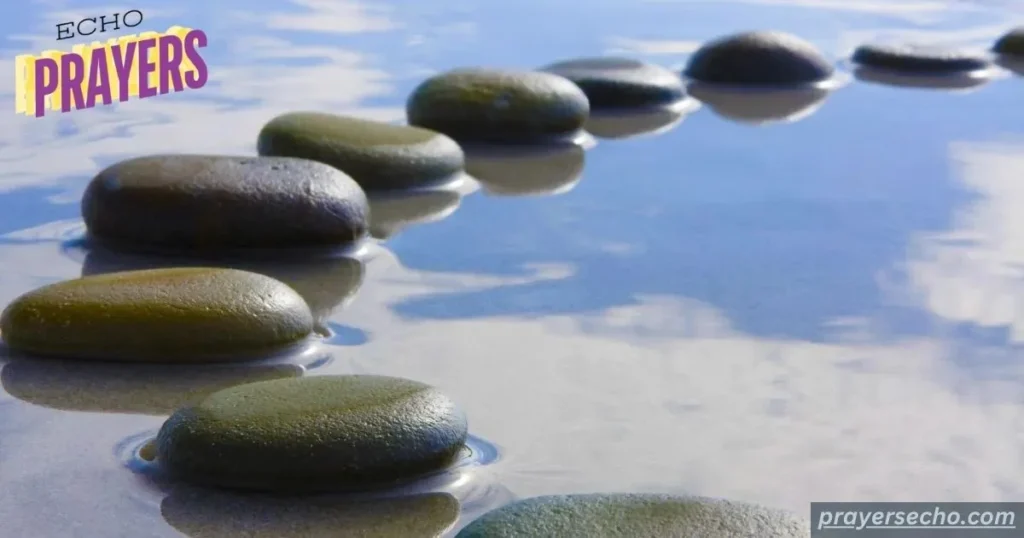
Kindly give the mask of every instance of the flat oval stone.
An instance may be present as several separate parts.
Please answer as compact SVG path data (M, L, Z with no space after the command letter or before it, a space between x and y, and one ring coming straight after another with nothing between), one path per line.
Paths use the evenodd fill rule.
M698 497L680 497L651 494L580 494L537 497L520 501L490 512L466 526L455 538L510 538L514 537L607 538L669 537L678 538L806 538L811 530L807 521L788 513L750 504Z
M350 177L333 167L310 160L279 157L251 157L196 155L155 155L122 161L103 170L89 184L82 199L82 215L91 236L123 246L179 250L208 250L264 248L329 247L350 244L364 237L368 226L368 208L365 193Z
M198 405L179 410L166 421L157 436L158 460L167 471L185 481L209 486L272 491L307 491L352 490L392 484L445 468L456 460L467 438L467 422L463 413L448 397L428 385L400 378L360 375L275 380L244 385L214 393Z
M206 362L245 359L281 351L310 335L314 320L309 308L300 295L285 284L266 276L240 270L207 268L170 268L109 273L50 284L18 297L0 314L0 333L8 346L15 351L54 357L145 362Z
M446 134L461 142L479 142L530 143L572 139L579 134L589 113L589 102L581 89L569 80L550 73L472 68L453 70L427 79L416 88L407 101L406 110L409 123Z
M257 148L260 155L303 158L321 162L341 170L350 176L367 191L400 189L437 183L451 178L463 170L464 158L460 146L448 136L423 128L389 124L365 119L313 112L293 112L276 117L264 126L258 136Z
M581 88L587 97L592 111L601 108L638 107L665 105L677 102L685 97L686 93L682 79L670 70L657 65L626 58L608 57L574 59L552 64L540 70L561 76L571 81Z
M727 36L707 43L692 55L684 74L691 79L708 83L728 85L770 86L795 86L811 84L824 81L833 77L835 69L811 43L790 34L773 31L754 31Z
M937 47L907 44L888 45L884 44L867 44L856 48L851 58L853 62L866 67L890 70L898 72L933 74L940 73L956 73L981 70L990 66L989 61L983 57L966 51Z
M1012 30L1000 37L993 46L993 52L1004 55L1013 56L1020 56L1024 57L1024 27L1020 27Z
M242 495L197 489L174 492L162 501L160 511L165 521L186 536L193 538L247 537L252 538L433 538L440 537L457 522L460 512L460 503L453 495L446 493L430 493L374 499L357 500L317 497L298 499Z

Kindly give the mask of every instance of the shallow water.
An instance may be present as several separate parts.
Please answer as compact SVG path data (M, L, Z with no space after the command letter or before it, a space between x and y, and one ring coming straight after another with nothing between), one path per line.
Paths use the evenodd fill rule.
M309 375L355 373L399 375L438 385L466 408L473 434L501 447L501 459L466 478L482 503L557 492L663 491L735 498L806 513L811 500L1018 500L1024 497L1024 238L1024 138L1023 77L1005 73L986 85L954 91L897 88L857 79L820 100L781 99L768 103L790 119L717 100L683 115L608 119L593 130L605 134L591 150L522 157L476 155L471 163L482 183L457 197L429 196L420 207L392 204L381 250L367 261L360 289L351 295L352 273L314 267L307 274L331 315L323 323L333 334L318 348L332 360L312 360ZM837 62L864 40L900 38L982 48L1024 17L1024 6L1014 0L775 0L539 2L395 1L361 5L343 1L185 2L139 4L147 31L180 24L206 30L212 82L202 90L44 118L7 117L0 128L0 305L39 285L124 262L80 255L66 245L80 234L77 203L86 182L98 169L124 157L156 152L253 153L258 127L278 112L310 108L400 121L407 92L430 73L464 64L530 68L573 57L614 52L678 68L702 41L751 27L791 31L813 42ZM227 380L296 374L289 368L226 372L197 381L184 375L150 388L151 376L118 378L11 361L0 373L0 537L208 536L195 525L218 525L204 503L176 502L122 462L124 444L158 428L177 391L205 390ZM54 23L112 11L80 2L39 2L30 10L0 7L5 53L0 61L4 106L10 110L14 55L54 47ZM213 536L246 535L249 523L226 522ZM400 222L403 210L424 223Z

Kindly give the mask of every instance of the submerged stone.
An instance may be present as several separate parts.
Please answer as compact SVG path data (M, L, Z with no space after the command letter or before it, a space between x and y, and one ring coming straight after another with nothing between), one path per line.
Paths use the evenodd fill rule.
M265 125L258 135L257 149L260 155L303 158L325 163L348 174L367 191L400 189L441 182L463 171L464 159L460 146L449 137L434 131L413 126L396 125L359 118L312 112L295 112L278 116Z
M1004 55L1013 56L1019 56L1024 57L1024 27L1020 27L1012 30L1005 34L997 40L993 47L993 52Z
M364 237L367 229L368 211L365 193L349 176L333 167L310 160L279 157L252 157L197 155L155 155L122 161L103 170L88 185L82 200L82 215L91 236L122 246L192 251L254 248L331 247L350 244Z
M889 70L897 72L929 74L956 73L983 70L991 64L983 56L966 51L938 47L907 44L888 45L884 44L866 44L855 49L851 59L855 63L866 67Z
M589 101L592 111L601 108L640 107L672 104L686 97L686 93L682 79L671 71L660 66L631 59L612 57L598 57L577 59L560 62L544 67L542 71L555 74L570 80L582 89Z
M488 513L466 526L455 538L524 538L531 537L586 538L627 538L650 537L696 538L805 538L810 532L809 524L804 520L788 513L755 505L716 499L649 494L579 494L537 497L510 504Z
M446 396L428 385L405 379L379 376L349 375L276 380L237 386L213 394L199 404L177 411L164 423L157 437L159 463L173 475L194 484L242 489L274 491L317 491L361 489L393 484L448 467L457 459L468 435L465 414Z
M446 134L462 142L486 142L529 143L571 139L579 134L589 113L589 102L581 89L566 78L549 73L474 68L454 70L429 78L416 88L407 101L406 110L409 123Z
M341 536L364 538L433 538L441 536L456 523L460 514L460 503L453 495L446 493L432 493L364 500L349 500L317 497L296 499L243 495L212 491L175 491L162 501L160 511L166 522L190 538L248 537L253 538L324 538Z
M822 82L833 77L835 70L832 64L810 43L790 34L773 31L756 31L731 35L709 42L693 53L684 74L689 78L700 82L728 85L763 86L798 86Z
M266 276L244 271L210 268L170 268L151 270L119 272L81 278L48 285L20 296L3 311L0 322L3 340L15 351L53 357L148 362L205 362L245 359L280 351L307 337L313 329L313 316L301 296L285 284Z

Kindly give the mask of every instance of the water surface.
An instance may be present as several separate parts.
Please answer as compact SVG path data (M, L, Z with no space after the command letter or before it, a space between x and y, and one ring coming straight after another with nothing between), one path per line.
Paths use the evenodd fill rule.
M323 350L332 358L307 374L369 373L404 376L437 385L465 406L473 433L502 447L502 459L476 479L520 496L586 491L659 491L730 497L806 513L810 500L1020 500L1024 495L1024 211L1024 138L1023 77L1010 74L969 91L907 89L855 81L828 95L798 121L746 122L708 105L676 118L640 118L620 129L664 129L649 136L603 139L589 151L514 160L478 157L482 187L423 210L422 223L385 227L384 251L367 263L358 293L340 285ZM81 275L88 259L62 244L79 233L77 203L88 178L117 159L153 152L252 153L261 124L284 110L312 109L401 121L405 96L424 76L464 64L529 68L576 56L622 54L678 68L702 41L751 27L791 31L811 41L838 63L861 41L894 37L982 48L1024 16L1018 1L814 0L540 2L395 1L185 2L134 4L146 14L142 29L161 31L176 23L206 30L212 82L202 90L38 119L8 115L0 130L0 305L41 284ZM88 373L61 396L61 372L16 361L4 367L0 402L0 536L180 536L159 510L163 494L121 464L117 450L125 440L159 427L168 404L166 391L134 404L131 395L146 392L137 378L102 380L105 392L88 392ZM3 106L12 109L13 55L54 47L54 23L115 11L108 5L52 1L1 9ZM292 374L287 369L225 374L217 380ZM518 174L533 180L520 193L506 183Z

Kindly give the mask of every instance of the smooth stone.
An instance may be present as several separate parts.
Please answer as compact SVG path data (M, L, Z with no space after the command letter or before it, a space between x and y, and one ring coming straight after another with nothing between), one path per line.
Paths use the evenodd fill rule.
M48 408L68 411L135 414L167 416L180 407L200 401L213 392L245 383L303 376L305 369L297 364L243 365L215 365L191 367L179 365L145 364L110 364L36 359L12 361L0 368L0 384L7 393L21 401Z
M889 70L897 72L930 74L943 73L958 73L981 70L989 67L990 63L986 58L970 52L938 47L908 44L867 44L856 48L851 58L854 63L866 67Z
M226 249L279 249L333 247L351 244L365 236L369 218L365 193L349 176L333 167L310 160L280 157L255 157L196 155L155 155L122 161L103 170L89 184L82 199L82 214L90 236L121 246L149 249L220 251Z
M561 76L571 81L581 88L589 100L591 111L601 108L642 107L664 105L680 101L687 95L682 79L676 74L664 67L631 59L612 57L597 57L570 60L548 65L540 70Z
M462 196L459 192L452 190L432 190L427 191L403 193L392 195L370 196L371 218L370 234L377 239L390 239L409 226L439 221L453 214L461 204Z
M750 90L743 88L726 88L698 83L689 86L691 95L706 105L718 116L737 123L756 126L780 123L791 123L807 118L818 110L830 94L828 90L810 87L788 89Z
M835 68L811 43L790 34L776 31L755 31L736 34L717 39L705 44L692 55L684 73L690 79L708 83L728 85L761 86L799 86L826 81L834 76Z
M1024 27L1020 27L1012 30L1000 37L993 46L993 52L1004 55L1013 56L1024 56Z
M638 538L642 537L705 538L806 538L810 531L809 522L789 513L750 504L698 497L682 497L652 494L578 494L536 497L510 504L488 513L469 524L457 534L456 538Z
M579 135L590 109L588 99L582 90L568 79L551 73L474 68L449 71L429 78L418 86L409 97L406 106L407 117L410 124L444 133L461 142L531 143L569 140Z
M491 147L478 147L467 149L467 172L478 180L486 193L495 196L546 196L566 193L572 190L582 178L585 162L585 149L576 145L559 145L555 146Z
M364 375L345 375L276 380L233 387L213 394L195 406L178 410L164 424L157 435L158 461L171 475L190 483L239 489L276 491L322 491L373 488L413 479L449 466L457 459L467 438L467 422L463 413L448 397L428 385L406 379Z
M212 268L170 268L110 273L55 283L24 294L8 305L0 318L0 330L4 341L14 351L52 357L141 362L161 362L192 363L249 359L282 351L310 335L315 322L308 306L298 293L283 283L264 275L239 270Z
M349 257L337 257L266 260L237 259L233 260L212 260L175 256L143 256L98 247L90 249L83 260L81 274L85 276L121 271L181 267L194 267L215 266L248 271L265 275L280 281L292 288L304 299L313 314L317 332L323 335L326 331L324 324L333 312L343 307L355 297L364 279L365 265L361 260Z
M446 493L429 493L397 497L354 500L331 498L279 498L196 490L173 492L161 502L160 511L165 521L180 532L192 538L221 538L230 537L271 538L433 538L441 536L455 525L460 513L460 503L453 495Z
M294 112L275 117L263 127L258 136L257 147L259 155L303 158L327 164L348 174L367 191L403 189L442 182L462 172L464 165L464 157L461 147L448 136L424 128L391 124L359 118L313 112Z

